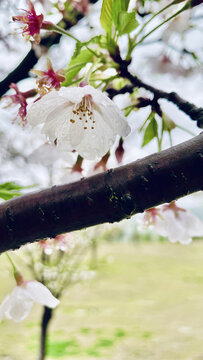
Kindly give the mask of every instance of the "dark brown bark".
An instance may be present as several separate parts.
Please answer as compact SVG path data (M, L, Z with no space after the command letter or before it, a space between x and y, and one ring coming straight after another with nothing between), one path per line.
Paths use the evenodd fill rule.
M117 64L119 64L119 71L121 76L130 80L131 84L126 86L122 89L118 91L111 89L107 90L111 98L116 95L128 92L132 93L133 89L136 87L145 89L151 92L155 96L151 102L157 104L158 99L165 99L173 103L182 111L186 114L193 120L197 122L197 127L203 128L203 108L197 106L189 102L182 98L175 92L168 92L164 91L144 82L136 76L131 74L128 70L128 66L130 63L130 61L126 61L121 58L119 49L117 49L117 54L112 54L112 57Z
M203 128L203 108L198 107L182 98L175 92L171 92L169 93L165 91L156 88L152 86L141 81L138 77L134 76L134 78L131 74L131 80L135 88L136 87L142 87L151 92L154 94L154 99L152 100L156 101L159 99L165 99L173 103L182 111L186 114L193 120L197 122L197 126L201 128Z
M43 310L44 309L41 322L41 326L40 341L40 347L39 356L39 360L44 360L47 353L47 340L48 326L52 316L53 310L45 306L44 306Z
M194 7L199 5L203 3L203 0L191 0L191 7Z
M26 243L49 237L54 237L61 233L77 230L86 227L107 222L117 222L134 214L142 212L146 209L178 198L196 191L203 190L203 132L199 136L171 148L136 161L128 165L113 169L68 185L57 186L38 192L19 197L2 204L0 208L0 252L17 248Z

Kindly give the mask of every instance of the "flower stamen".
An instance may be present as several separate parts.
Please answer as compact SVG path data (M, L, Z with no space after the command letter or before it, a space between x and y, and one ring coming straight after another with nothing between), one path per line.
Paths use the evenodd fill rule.
M90 129L94 130L95 127L92 125L95 124L95 120L93 118L92 104L91 97L90 95L87 95L82 98L81 102L77 104L73 107L72 114L70 121L72 124L76 123L79 118L80 122L83 118L86 125L83 127L85 131L86 130L88 129L88 124L90 125Z

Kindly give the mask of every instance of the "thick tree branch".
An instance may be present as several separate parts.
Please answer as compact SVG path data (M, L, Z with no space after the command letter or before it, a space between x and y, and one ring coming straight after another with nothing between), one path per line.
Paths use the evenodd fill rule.
M47 237L54 237L59 234L106 222L117 222L134 214L142 212L146 209L178 198L196 191L203 190L203 132L200 135L188 141L161 152L149 156L132 163L82 180L71 184L53 187L49 189L16 198L5 203L0 206L0 252L18 248L23 244Z
M118 49L117 55L112 55L115 62L119 63L119 70L121 76L130 80L131 84L125 87L118 92L113 89L107 90L112 98L114 95L124 93L127 91L132 92L135 87L143 88L151 92L154 96L154 101L156 102L160 99L165 99L173 103L182 111L189 116L192 120L197 121L197 126L203 129L203 108L197 106L187 101L180 97L177 93L173 92L168 93L168 92L155 88L155 87L144 82L136 76L132 75L128 70L129 61L122 60Z

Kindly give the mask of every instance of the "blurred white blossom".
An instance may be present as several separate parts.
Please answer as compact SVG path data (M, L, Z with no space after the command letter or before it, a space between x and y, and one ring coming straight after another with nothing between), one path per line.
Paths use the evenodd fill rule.
M83 271L73 273L72 277L72 281L75 282L86 281L91 280L96 277L96 272L93 270L81 270Z
M177 16L172 20L164 31L162 35L162 40L167 43L168 43L172 35L176 33L177 34L183 35L185 31L187 31L189 27L189 22L191 14L191 11L184 11L184 12Z
M156 232L162 236L167 237L172 243L179 242L186 245L191 243L193 235L198 237L203 236L203 222L193 214L186 210L177 206L174 201L168 205L164 205L159 208L154 208L148 209L145 213L145 225L149 226L153 226Z
M72 234L68 234L70 233L66 234L63 234L59 235L54 238L47 238L49 239L39 241L39 244L42 248L46 255L51 255L55 250L59 250L63 252L70 252L74 247L75 246Z

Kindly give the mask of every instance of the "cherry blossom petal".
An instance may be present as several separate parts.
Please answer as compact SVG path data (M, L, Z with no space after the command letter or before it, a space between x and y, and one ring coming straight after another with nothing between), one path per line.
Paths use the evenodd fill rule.
M41 99L33 103L28 110L27 118L30 125L34 126L47 121L48 118L49 120L49 115L56 109L61 107L62 106L67 103L67 100L64 98L56 95L58 93L55 89L47 94Z
M192 236L203 236L203 222L191 213L183 209L176 209L176 211L172 208L164 209L160 207L160 215L161 216L157 215L154 222L154 227L158 234L167 237L172 243L179 242L186 245L190 244L192 240Z
M11 294L6 297L1 305L0 310L0 317L2 318L3 313L8 319L11 319L16 322L19 322L25 319L28 315L30 311L33 304L33 302L28 296L26 291L23 287L19 286L18 286L13 289L13 290Z
M127 136L130 132L130 128L125 120L125 119L120 110L113 105L112 104L108 104L108 107L104 106L105 105L100 106L101 114L103 118L108 125L108 126L112 128L113 131L118 133L119 135L123 134L123 136Z
M84 87L62 87L58 92L59 96L63 98L65 101L65 99L72 103L72 105L78 103L80 103L83 97L89 93L91 94L91 92L85 91L86 86ZM91 86L87 86L88 88ZM79 88L79 92L78 90Z
M58 130L60 131L63 127L67 127L68 120L70 112L70 107L67 106L67 104L62 104L61 106L56 108L50 112L47 118L47 120L44 124L41 131L43 133L48 137L50 141L54 142L57 137L58 139ZM58 126L55 126L57 122Z
M0 306L0 322L2 321L4 314L5 309L7 308L7 304L9 303L10 295L7 295L5 299L3 301Z
M94 118L95 120L94 129L91 128L91 126L88 126L86 131L86 135L76 149L83 157L88 159L91 160L102 157L109 149L113 144L115 140L116 136L113 131L109 125L105 124L100 114L96 112L94 112ZM97 134L101 134L98 138Z
M33 301L45 306L52 308L54 308L59 304L59 300L54 297L48 289L48 288L41 283L37 281L27 281L25 285L26 290L30 297Z
M188 234L191 236L203 236L203 222L196 216L188 211L184 211L186 212L179 212L179 220L181 224L184 229L187 229Z

